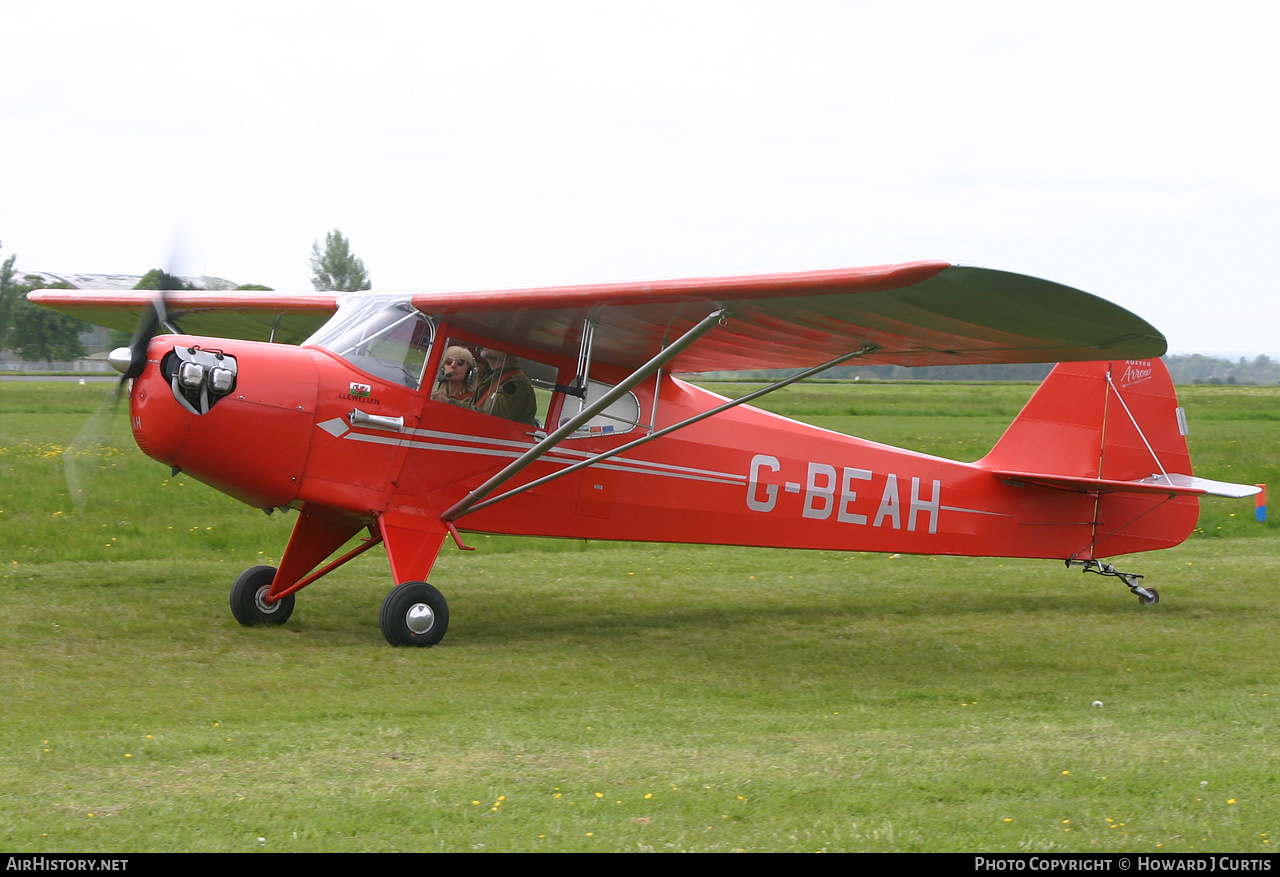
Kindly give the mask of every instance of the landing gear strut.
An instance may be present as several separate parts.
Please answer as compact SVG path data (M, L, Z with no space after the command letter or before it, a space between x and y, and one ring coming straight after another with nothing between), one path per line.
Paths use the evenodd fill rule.
M1144 605L1153 605L1159 602L1159 592L1154 588L1145 587L1137 583L1144 577L1139 574L1121 572L1109 563L1096 560L1066 560L1066 566L1083 566L1083 572L1090 572L1106 576L1118 577L1138 598L1140 603Z

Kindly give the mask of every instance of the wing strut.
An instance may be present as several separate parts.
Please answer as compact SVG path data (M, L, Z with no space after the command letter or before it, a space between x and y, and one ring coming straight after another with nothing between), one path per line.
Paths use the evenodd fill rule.
M596 320L590 317L584 319L576 374L575 383L581 388L585 388L587 384L593 347Z
M441 515L442 522L449 523L464 515L497 488L555 447L565 438L663 366L716 325L725 322L729 312L727 308L720 308L707 316L604 395L574 416Z
M857 350L845 354L733 400L610 450L605 451L571 465L563 469L517 487L497 496L474 503L448 520L454 520L464 514L488 507L525 491L623 453L651 441L735 407L763 396L855 358L869 354L880 348L876 345L867 345ZM655 407L658 398L655 393Z

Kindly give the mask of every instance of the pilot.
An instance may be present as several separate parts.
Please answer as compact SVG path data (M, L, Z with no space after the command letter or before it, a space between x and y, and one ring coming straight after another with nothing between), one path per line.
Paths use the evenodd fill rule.
M477 369L474 355L467 348L459 346L450 346L444 352L437 384L431 399L464 406L471 406L477 386Z
M473 407L477 410L536 427L536 400L532 384L520 367L518 360L504 352L483 346L478 353L485 366L484 373L479 380L474 395Z

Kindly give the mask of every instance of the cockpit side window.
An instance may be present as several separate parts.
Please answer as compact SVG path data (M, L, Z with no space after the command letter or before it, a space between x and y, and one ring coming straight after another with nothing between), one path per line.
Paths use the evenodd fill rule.
M340 300L338 313L305 343L330 350L370 375L414 389L419 388L435 331L435 322L413 308L409 302L380 296L348 296Z
M489 341L452 326L445 326L442 332L444 340L431 387L431 399L551 432L613 389L614 385L577 375L574 361L565 357ZM569 439L625 434L639 427L642 406L634 393L626 393L585 423L579 425Z
M639 400L634 393L628 392L576 429L570 438L578 438L627 433L638 427L641 413ZM588 380L582 400L571 400L562 409L560 419L565 424L570 418L596 401L613 389L613 385L594 380Z
M551 395L541 388L554 387L557 369L553 366L514 354L508 350L494 346L488 342L450 337L446 339L431 399L444 402L539 428L547 421Z

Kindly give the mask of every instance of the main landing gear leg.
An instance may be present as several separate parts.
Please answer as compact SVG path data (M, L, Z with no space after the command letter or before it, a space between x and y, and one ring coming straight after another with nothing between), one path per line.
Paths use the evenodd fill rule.
M1066 566L1083 566L1083 572L1090 572L1106 576L1118 577L1138 598L1140 603L1144 605L1153 605L1159 602L1159 592L1154 588L1145 587L1137 583L1144 577L1139 574L1121 572L1109 563L1096 560L1066 560Z
M449 624L449 611L446 600L440 591L426 581L447 532L446 526L423 515L409 516L393 510L379 517L376 526L383 539L394 579L400 583L388 593L381 607L379 619L384 638L393 646L427 647L437 644L444 636Z

